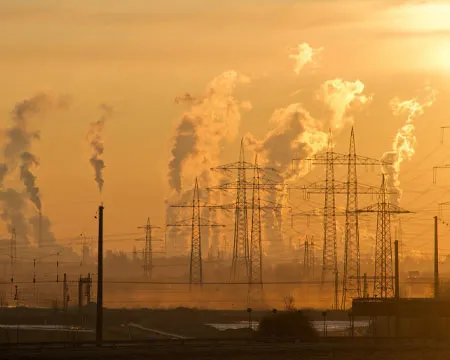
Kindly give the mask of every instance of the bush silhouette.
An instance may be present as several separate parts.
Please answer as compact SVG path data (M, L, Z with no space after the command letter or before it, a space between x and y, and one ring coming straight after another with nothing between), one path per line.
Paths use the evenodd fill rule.
M309 322L306 316L301 311L288 311L286 312L280 312L268 315L262 318L259 324L258 335L262 337L293 338L306 341L312 341L318 339L318 334Z

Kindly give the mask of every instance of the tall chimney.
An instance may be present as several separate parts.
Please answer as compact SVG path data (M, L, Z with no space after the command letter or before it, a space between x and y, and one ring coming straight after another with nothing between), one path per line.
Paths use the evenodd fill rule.
M39 230L38 239L38 247L41 248L42 246L42 213L43 212L39 211L39 217L38 232Z
M102 345L103 335L103 210L104 208L102 203L99 207L99 215L98 222L99 220L98 237L98 268L97 272L98 276L97 287L97 304L96 327L96 340L98 345Z
M434 297L437 298L439 297L439 257L438 236L438 218L436 215L434 218Z
M398 300L400 296L399 285L399 244L398 240L396 240L394 241L395 251L395 298Z

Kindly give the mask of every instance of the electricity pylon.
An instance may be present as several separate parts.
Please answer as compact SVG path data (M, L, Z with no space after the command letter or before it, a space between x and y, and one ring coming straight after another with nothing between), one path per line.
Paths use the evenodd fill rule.
M263 286L262 263L262 243L261 220L260 184L260 178L257 160L257 156L255 156L255 161L252 196L252 217L251 228L250 247L249 290L248 288L249 296L249 307L254 307L255 305L263 303Z
M161 227L151 225L150 218L147 219L147 225L138 227L138 229L145 229L145 234L143 254L143 260L144 276L151 280L152 278L153 266L153 262L152 231L154 229L160 228Z
M200 202L199 198L198 181L196 177L193 199L192 207L193 211L192 216L192 224L191 243L190 266L190 285L195 284L202 286L203 282L202 255L201 240L200 217Z
M341 306L342 310L346 308L347 298L357 298L361 297L360 262L359 227L358 214L356 211L358 208L358 187L356 165L356 150L354 134L354 130L352 126L348 157L347 193L345 232L344 259L344 270L342 282L343 286Z
M234 234L232 258L231 271L230 277L231 281L237 281L248 280L250 276L249 270L250 268L250 256L248 230L248 209L253 207L247 202L247 190L252 189L252 184L247 181L247 171L255 170L255 165L245 161L243 140L242 138L240 149L239 161L237 162L224 165L210 169L234 176L236 172L236 181L224 186L218 186L213 189L227 190L236 189L236 199L233 204L223 205L218 207L225 210L230 209L230 205L234 211ZM257 167L258 172L277 171L272 168L265 168ZM267 185L268 189L273 185ZM276 208L275 204L272 208Z
M352 266L344 265L348 269L343 278L343 300L347 297L349 278L355 283L352 290L354 295L359 295L361 290L360 277L358 274L359 262L359 231L356 211L358 193L363 193L358 188L356 166L361 165L366 166L373 165L390 165L390 163L358 155L356 155L356 150L354 136L354 131L352 126L349 150L349 154L342 154L334 152L331 140L331 131L330 133L327 151L307 159L313 165L326 165L326 178L324 186L320 191L325 194L325 200L323 212L324 233L323 238L323 252L322 275L322 283L331 271L335 280L337 271L336 221L335 194L340 193L345 193L347 196L347 202L345 214L346 218L346 247L344 250L347 260L351 259ZM348 168L347 182L341 184L341 192L337 183L334 179L334 165L346 165ZM334 306L338 309L338 300L336 297ZM369 189L366 193L376 193L376 191ZM345 309L345 302L341 306ZM354 254L356 256L348 256ZM335 290L335 294L339 293Z
M193 199L191 203L183 204L177 204L171 205L171 207L180 208L192 208L192 217L190 222L185 220L172 224L166 224L166 227L191 227L191 245L190 254L189 277L190 290L193 285L199 285L201 288L203 284L203 265L201 241L201 227L225 227L225 225L217 224L201 218L200 213L200 208L205 208L214 207L214 206L200 201L200 195L198 183L198 179L196 178L193 191Z
M323 231L323 261L321 282L324 282L327 272L329 271L336 275L338 270L337 265L337 249L336 236L335 193L334 165L333 156L333 148L331 130L328 141L328 148L325 154L326 158L326 177L324 206Z
M362 209L358 209L357 212L362 213L377 213L377 230L376 237L375 260L374 289L373 296L379 298L390 298L394 296L394 287L392 261L392 251L391 228L390 218L391 214L399 214L410 213L410 211L401 208L394 204L390 204L386 189L385 175L382 173L382 180L377 203Z

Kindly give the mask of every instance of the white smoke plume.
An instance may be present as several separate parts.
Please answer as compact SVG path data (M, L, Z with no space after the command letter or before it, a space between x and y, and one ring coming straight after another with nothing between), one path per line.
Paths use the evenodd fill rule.
M301 43L295 48L289 56L289 58L295 60L294 72L299 75L302 69L309 63L315 63L314 58L323 51L323 47L313 49L308 43Z
M300 168L292 169L292 158L303 159L323 149L327 143L328 134L322 130L322 123L312 118L310 114L306 111L300 103L294 103L285 108L275 110L270 120L274 128L268 132L263 141L259 141L250 134L247 134L245 139L247 144L256 152L260 154L259 157L261 164L269 164L277 169L286 181L291 180L299 175Z
M321 87L319 94L319 98L328 106L332 113L332 116L330 124L332 129L339 129L348 123L352 123L353 119L346 114L352 106L357 105L366 104L371 98L363 93L364 89L364 84L359 80L353 81L346 81L338 78L336 79L326 81Z
M241 102L234 98L234 91L237 84L250 82L248 78L232 70L223 73L211 81L204 96L200 98L188 94L175 99L176 103L186 102L190 107L182 116L176 130L171 152L172 156L169 165L169 184L171 189L179 193L186 184L189 188L193 183L196 176L200 176L199 180L205 185L209 185L209 169L218 164L224 142L234 140L237 134L241 118L240 109L250 109L250 104L246 102Z
M320 97L333 113L330 121L314 119L304 108L301 103L294 103L285 108L279 109L274 112L270 121L273 126L262 141L255 140L251 134L247 135L247 142L254 150L260 154L261 163L273 166L279 171L281 176L277 180L287 185L304 176L308 170L307 163L300 161L292 163L292 159L305 159L318 153L326 148L328 140L328 125L332 131L341 130L350 120L348 112L354 104L366 104L370 98L363 94L364 86L360 81L350 82L338 79L325 82L321 88ZM287 189L275 198L269 199L283 205L287 204ZM275 224L266 221L266 232L270 228L280 228L282 219L279 215L275 220ZM269 232L270 236L275 236Z
M396 133L392 146L392 150L384 153L381 159L393 165L383 165L383 171L387 176L387 186L389 190L394 190L397 192L391 196L391 200L395 205L400 201L402 193L399 177L401 164L406 160L410 160L415 153L416 142L416 138L414 133L415 129L415 119L424 114L424 109L433 105L436 99L437 90L427 86L425 89L427 93L422 102L415 98L409 100L401 101L397 98L392 99L391 104L394 116L399 116L406 113L407 118L404 124Z
M105 168L105 164L103 158L104 149L104 145L103 141L102 134L106 121L112 116L113 112L112 107L106 104L101 104L100 107L102 114L100 118L96 122L91 123L87 138L92 149L93 153L90 159L90 163L94 169L95 173L95 180L97 184L100 193L101 193L104 185L103 170Z
M192 199L192 193L189 189L194 185L195 178L198 178L200 188L211 186L215 177L210 168L218 165L224 144L233 141L237 136L241 118L241 110L251 110L251 104L247 101L240 101L235 98L234 93L237 85L248 83L250 78L231 70L219 75L208 84L205 94L201 96L194 96L189 93L175 98L175 104L186 104L188 108L181 117L175 132L170 161L168 165L168 179L171 192L166 203L171 204ZM173 223L190 216L185 210L168 207L166 214L166 222ZM189 240L181 234L178 228L171 228L169 233L170 241L184 243ZM217 251L219 228L212 228L210 232L210 245L213 251ZM219 211L208 214L202 211L202 217L218 223L220 219ZM203 247L205 255L209 248ZM199 194L203 193L202 188ZM214 201L210 196L209 200Z
M301 159L305 159L323 149L327 144L328 134L322 130L322 123L316 120L298 103L294 103L285 108L276 110L273 114L270 120L273 128L262 141L258 141L250 133L246 137L247 144L258 154L261 165L265 165L274 166L280 173L279 177L272 180L282 182L286 185L305 174L307 169L304 162L296 162L293 169L292 162L292 158ZM281 238L282 218L280 213L275 212L272 219L267 219L264 223L265 236L271 239L276 239L281 242ZM270 194L268 200L283 205L287 203L287 190L278 194Z

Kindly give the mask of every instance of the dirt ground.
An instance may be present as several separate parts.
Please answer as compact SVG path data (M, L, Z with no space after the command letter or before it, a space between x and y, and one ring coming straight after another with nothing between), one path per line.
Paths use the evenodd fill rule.
M249 345L243 346L200 346L179 348L175 347L165 347L157 349L147 347L117 348L65 349L30 350L13 349L0 352L0 359L46 359L50 360L63 359L83 359L87 360L96 359L120 360L125 359L141 360L146 359L176 359L217 360L221 359L240 360L284 360L311 359L362 360L360 359L377 360L444 360L450 359L450 349L445 349L415 346L407 348L401 346L397 349L391 347L383 349L382 345L376 347L358 348L335 348L321 344L312 346L304 345L280 345L273 344L262 346Z

